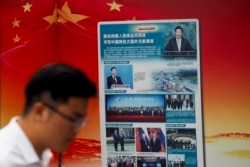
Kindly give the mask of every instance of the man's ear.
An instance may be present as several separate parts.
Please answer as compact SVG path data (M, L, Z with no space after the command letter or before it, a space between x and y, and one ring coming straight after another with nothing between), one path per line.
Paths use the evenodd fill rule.
M32 107L32 113L34 116L35 121L42 122L46 121L48 117L49 111L48 113L48 109L43 103L39 102L35 102Z

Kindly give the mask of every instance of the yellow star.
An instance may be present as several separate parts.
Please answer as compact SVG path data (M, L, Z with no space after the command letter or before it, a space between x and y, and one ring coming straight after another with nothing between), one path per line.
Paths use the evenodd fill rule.
M26 4L22 6L24 8L24 12L28 12L26 11L31 12L30 7L31 9L32 4L30 4L27 2Z
M20 37L16 34L17 35L13 38L12 38L15 43L19 42L21 38L22 37Z
M89 16L82 15L78 14L72 14L71 10L68 5L67 1L65 1L65 2L61 9L58 9L58 14L59 16L58 21L62 23L65 23L69 21L70 22L83 29L86 29L77 23L78 22L85 19L89 17Z
M55 23L57 23L58 18L57 11L57 4L54 9L53 14L42 18L44 19L44 20L49 23L49 25L46 29L46 30L52 25Z
M108 6L109 4L110 8L111 6L110 11L115 10L120 11L120 7L124 6L121 4L117 4L115 1L116 0L112 0L114 1L112 3L107 3Z
M13 28L18 27L20 27L19 24L21 21L16 19L16 16L14 20L12 23L13 24Z

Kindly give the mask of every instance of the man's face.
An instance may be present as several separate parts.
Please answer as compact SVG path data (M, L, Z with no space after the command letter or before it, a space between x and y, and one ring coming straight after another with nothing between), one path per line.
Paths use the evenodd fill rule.
M112 75L116 76L117 72L117 71L114 67L111 72Z
M71 121L67 119L66 119L59 114L57 113L51 113L50 117L48 119L46 127L47 133L46 132L47 141L45 141L48 147L58 151L65 151L73 140L80 130L82 126L82 124L86 121L87 113L88 99L86 99L75 97L70 97L67 104L61 104L57 106L57 110L71 119Z
M176 38L179 39L182 37L182 30L180 29L176 29L175 34Z

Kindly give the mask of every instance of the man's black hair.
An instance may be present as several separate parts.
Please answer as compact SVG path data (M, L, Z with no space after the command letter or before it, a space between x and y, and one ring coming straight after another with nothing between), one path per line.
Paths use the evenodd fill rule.
M175 32L178 28L179 29L183 32L183 28L180 26L176 26L175 28Z
M75 97L88 98L95 95L97 90L94 83L89 80L85 74L78 69L75 68L66 64L60 63L53 63L43 67L34 74L28 83L25 91L26 101L25 108L24 112L28 112L28 108L31 107L34 102L40 101L44 93L48 92L53 100L57 102L61 102L63 103L68 101L69 97Z
M116 69L116 67L111 67L111 71L114 69Z

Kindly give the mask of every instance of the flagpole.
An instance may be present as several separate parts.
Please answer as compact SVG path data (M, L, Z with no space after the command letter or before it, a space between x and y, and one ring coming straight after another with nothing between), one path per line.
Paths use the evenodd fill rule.
M62 167L62 156L61 152L58 152L58 167Z

